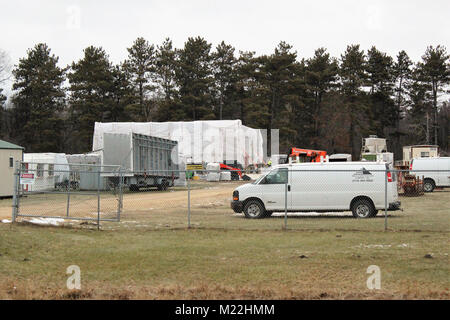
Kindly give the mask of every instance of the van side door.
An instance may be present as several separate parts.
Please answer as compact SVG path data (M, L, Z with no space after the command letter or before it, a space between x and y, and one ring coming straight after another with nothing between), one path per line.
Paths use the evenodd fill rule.
M296 170L294 168L291 172L290 191L289 191L291 198L291 210L305 211L318 210L326 210L329 206L328 201L329 195L327 194L328 190L328 174L324 171L314 171L314 169L309 168L305 170Z
M260 198L263 202L267 210L285 210L285 190L288 183L288 168L278 168L273 170L266 175L259 183L259 194ZM288 192L288 210L289 208L290 200Z

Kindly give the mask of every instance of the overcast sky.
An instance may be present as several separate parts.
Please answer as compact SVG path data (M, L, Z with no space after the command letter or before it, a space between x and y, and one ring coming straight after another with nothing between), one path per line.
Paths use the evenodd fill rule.
M126 58L127 49L137 37L142 36L152 43L159 44L168 36L172 39L176 47L181 47L189 36L202 36L215 46L222 40L234 46L238 50L251 50L260 54L271 53L276 45L283 40L293 45L300 58L312 56L316 48L323 46L334 56L340 57L348 44L359 43L365 51L373 45L393 56L403 49L408 53L413 61L418 61L428 45L443 44L450 52L450 0L393 0L389 1L381 0L358 1L354 0L313 0L305 1L271 0L188 0L130 0L126 1L86 0L43 0L37 1L13 0L0 0L0 48L9 53L13 64L26 55L26 50L40 42L45 42L60 59L60 65L64 66L81 57L83 49L89 45L102 46L107 52L113 62L117 63Z

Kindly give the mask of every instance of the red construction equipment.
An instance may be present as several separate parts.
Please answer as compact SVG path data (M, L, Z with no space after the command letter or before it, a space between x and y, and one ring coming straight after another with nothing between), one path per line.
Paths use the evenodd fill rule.
M303 149L292 147L290 151L290 155L289 156L292 160L292 162L319 162L321 161L321 157L322 157L324 161L327 154L327 152L322 150Z
M235 168L225 164L221 163L220 164L220 169L223 170L227 170L231 171L231 176L232 180L239 180L239 176L241 179L243 178L242 171L241 169Z

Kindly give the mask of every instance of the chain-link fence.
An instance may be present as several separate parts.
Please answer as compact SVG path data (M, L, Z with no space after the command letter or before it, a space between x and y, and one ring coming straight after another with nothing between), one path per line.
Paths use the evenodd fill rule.
M123 174L118 166L106 166L79 164L73 165L65 164L43 163L23 162L16 165L14 188L12 218L14 222L17 218L45 218L73 220L95 221L99 227L101 221L120 221L120 216L122 205Z
M105 168L79 171L79 177L71 177L76 175L74 168L70 169L70 177L64 182L54 182L51 190L37 190L38 169L21 169L17 176L20 194L16 199L16 217L38 216L89 219L104 221L121 221L110 228L161 229L194 228L261 230L283 229L294 230L347 230L370 231L397 230L450 232L450 188L450 170L395 170L385 167L384 163L369 163L359 168L340 169L317 166L313 169L293 169L287 166L273 169L263 174L249 174L250 181L233 180L229 172L201 171L177 171L163 174L150 171L143 173L124 173L118 168L109 171ZM23 180L29 172L36 174L35 189L26 188ZM84 188L88 181L94 186L91 191Z

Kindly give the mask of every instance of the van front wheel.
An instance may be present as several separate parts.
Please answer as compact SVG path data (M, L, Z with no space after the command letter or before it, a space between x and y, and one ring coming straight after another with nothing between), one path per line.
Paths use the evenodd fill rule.
M376 211L372 203L369 201L365 199L361 199L354 202L352 209L353 216L356 218L368 218L372 217L376 215Z
M266 212L264 206L259 201L255 200L250 200L245 204L244 209L244 213L246 218L255 219L265 218L265 213Z

